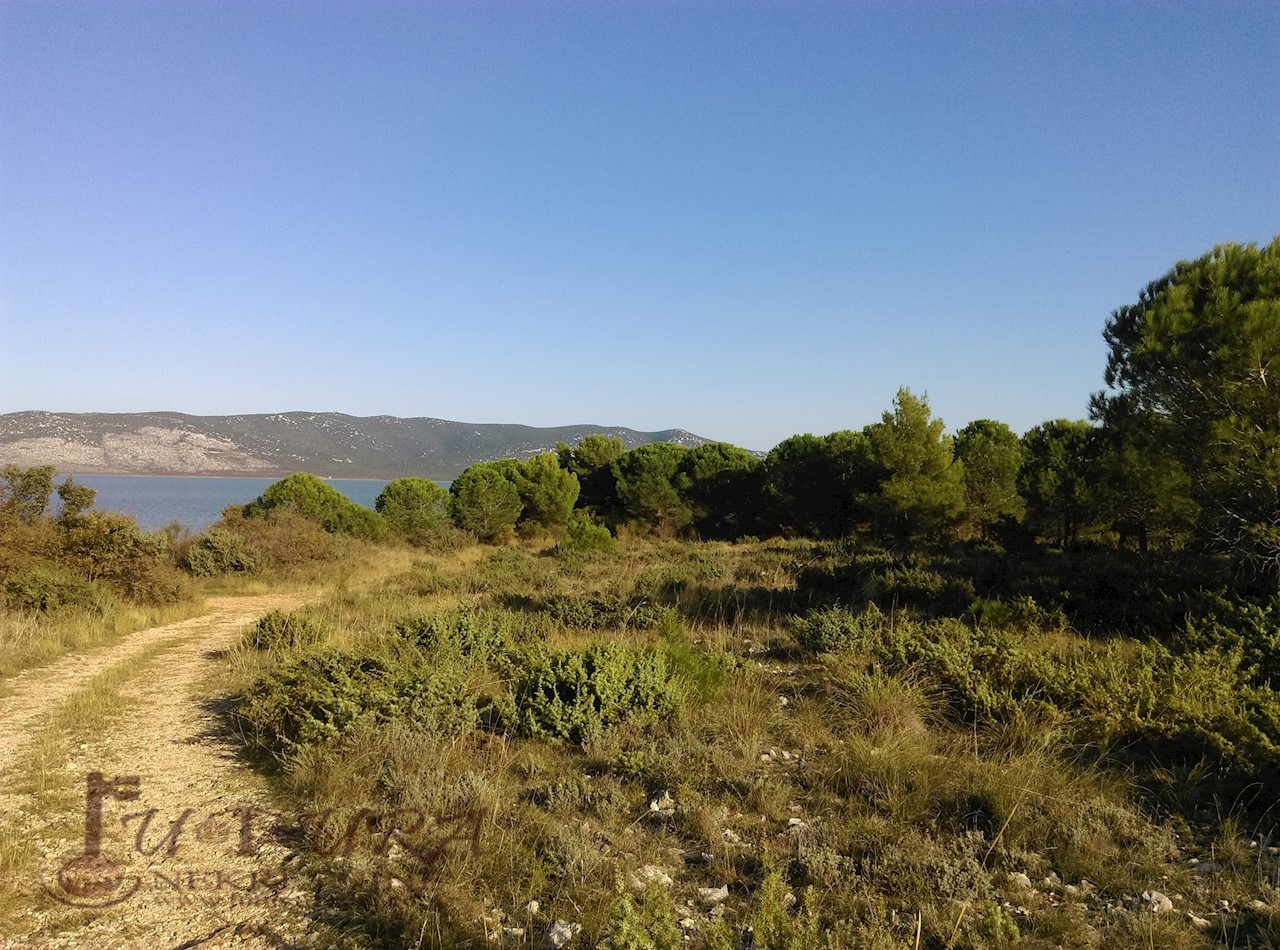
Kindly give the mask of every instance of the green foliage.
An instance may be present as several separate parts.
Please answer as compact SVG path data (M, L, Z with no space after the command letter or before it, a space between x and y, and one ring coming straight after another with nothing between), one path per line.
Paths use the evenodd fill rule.
M57 487L56 491L61 501L61 517L74 517L93 508L96 500L96 490L82 485L75 484L69 475Z
M1026 500L1028 522L1042 533L1053 536L1061 546L1075 543L1082 528L1091 523L1096 512L1097 461L1097 432L1088 422L1060 419L1043 423L1028 431L1022 438L1025 459L1020 478L1020 490Z
M1280 236L1265 246L1222 244L1195 261L1182 262L1142 291L1137 302L1114 311L1103 334L1109 348L1105 379L1111 391L1094 396L1093 415L1109 426L1137 427L1150 435L1153 445L1178 463L1188 476L1192 498L1201 506L1200 534L1221 552L1274 574L1280 571L1280 392L1272 383L1280 369Z
M481 611L466 603L452 611L436 611L412 615L396 621L392 628L397 636L413 642L439 662L483 666L508 666L519 647L536 633L535 626L522 618L505 611Z
M232 531L215 526L196 538L181 555L180 565L195 577L209 577L227 574L256 574L263 568L266 559L263 551Z
M842 537L867 520L866 500L876 489L884 472L873 459L870 440L864 432L842 431L825 436L797 435L780 442L766 457L763 467L765 501L770 509L770 520L782 531L820 537Z
M1110 644L1061 656L1028 648L1012 627L975 627L950 619L921 622L872 610L857 614L835 609L816 611L792 621L793 632L801 644L817 652L839 651L859 657L891 674L910 672L934 686L959 721L1016 721L1040 708L1071 716L1079 742L1140 744L1162 756L1195 760L1209 754L1248 775L1260 767L1280 765L1280 698L1269 687L1253 685L1253 671L1238 648L1210 648L1182 655L1158 644Z
M515 473L515 482L523 506L520 521L534 526L546 528L565 524L579 496L580 487L577 475L562 468L555 453L547 452L535 456L520 464Z
M607 594L599 594L594 596L558 595L546 600L545 609L554 620L567 626L590 630L599 630L617 628L650 629L672 622L674 615L670 608L644 599L629 599Z
M212 530L226 531L240 539L247 550L261 553L264 567L287 568L307 563L332 559L343 551L342 536L328 533L323 525L292 510L278 508L258 516L243 514L246 506L236 505L223 510L222 519Z
M580 484L579 504L593 510L599 515L603 515L616 505L616 480L611 466L627 451L621 438L594 434L585 437L573 449L562 442L556 446L561 467L577 476Z
M1117 420L1097 434L1097 470L1094 494L1099 515L1109 520L1123 542L1132 539L1141 551L1147 552L1152 540L1165 546L1178 545L1188 537L1199 513L1199 507L1190 496L1191 484L1186 471L1173 456L1159 450L1148 427L1137 426L1135 417L1122 422Z
M695 649L682 635L675 635L665 644L664 648L672 674L687 684L700 701L707 702L714 698L728 680L736 665L733 655L718 655Z
M726 443L715 442L698 446L687 453L682 462L685 490L696 529L705 537L737 537L758 524L761 487L760 477L761 459L745 450Z
M183 594L182 578L169 562L168 536L160 532L143 533L132 517L111 513L93 511L89 513L64 517L59 522L62 529L62 558L67 565L89 581L103 581L133 600L144 603L169 603L180 599Z
M885 472L874 500L874 507L885 531L911 536L933 535L956 524L964 505L965 485L962 465L955 462L951 437L945 436L943 420L931 418L927 398L917 398L906 387L898 390L892 412L885 412L881 422L867 428L872 458Z
M799 643L807 649L817 653L825 653L862 648L886 626L888 621L879 610L873 608L856 615L843 608L829 608L811 612L803 616L792 618L790 622L791 631Z
M653 722L673 714L681 706L682 695L663 653L650 649L635 652L613 643L571 653L533 655L519 678L503 716L509 727L524 737L555 737L579 743L601 736L622 722Z
M25 522L31 522L43 516L48 506L53 489L54 468L50 466L38 466L26 468L7 463L0 472L4 484L0 492L0 506Z
M4 605L9 609L49 613L66 608L76 608L94 610L101 608L101 597L94 585L56 564L44 562L7 576L3 582Z
M684 460L690 449L671 443L650 443L629 451L613 463L612 470L616 480L617 495L624 517L651 529L666 532L677 531L691 524L693 513L683 495L689 484L683 469Z
M269 486L259 498L245 507L244 514L249 517L263 516L271 512L284 511L292 512L320 524L327 532L363 538L376 538L382 532L382 523L376 513L354 503L318 477L307 473L295 473Z
M324 633L323 629L308 616L298 611L285 612L274 610L261 617L246 634L245 643L254 649L262 650L295 648L319 642Z
M459 527L476 535L481 541L490 542L501 540L511 534L524 507L517 485L496 463L482 463L468 467L450 486L452 516Z
M280 757L290 757L310 747L336 740L359 726L398 721L427 734L454 735L470 731L477 725L477 712L461 671L451 667L403 662L387 658L333 650L292 657L254 683L239 702L236 715L248 740Z
M436 483L424 478L407 477L393 480L386 485L375 500L375 511L382 516L388 527L411 543L422 546L431 546L450 526L449 493Z
M683 945L683 934L676 920L676 913L668 890L660 884L651 884L645 891L641 905L637 906L620 875L616 881L613 901L603 941L599 946L604 950L676 950Z
M558 444L557 453L562 467L581 478L601 469L608 467L626 452L625 444L621 438L605 436L601 434L591 434L582 438L575 447L571 448L563 443Z
M616 549L616 540L605 525L597 523L588 512L578 510L571 513L567 521L565 535L558 544L556 550L559 555L588 555L606 553Z
M1005 423L989 420L976 420L962 428L955 438L955 457L963 466L966 521L980 534L1004 516L1020 520L1025 512L1025 503L1018 491L1018 478L1023 462L1023 447L1018 437Z
M757 891L750 926L752 945L760 950L818 950L826 944L819 928L819 921L810 904L812 894L806 902L809 912L794 917L790 905L797 900L788 890L781 868L771 859L766 862L764 878Z

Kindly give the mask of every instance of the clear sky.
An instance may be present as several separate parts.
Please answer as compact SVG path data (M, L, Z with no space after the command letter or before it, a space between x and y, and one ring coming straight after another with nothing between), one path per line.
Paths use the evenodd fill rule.
M1049 417L1084 417L1089 393L1102 387L1105 318L1175 263L1225 241L1264 242L1280 231L1280 3L814 2L242 2L6 2L0 5L0 411L179 411L204 414L317 410L546 425L584 423L684 429L763 450L792 433L857 428L877 419L901 384L923 393L951 429L987 416L1023 430Z

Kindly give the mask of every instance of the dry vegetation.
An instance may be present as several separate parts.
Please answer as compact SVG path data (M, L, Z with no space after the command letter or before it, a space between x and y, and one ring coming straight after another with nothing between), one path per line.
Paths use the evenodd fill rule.
M237 727L301 812L312 813L310 852L327 900L342 911L352 946L541 946L572 933L570 946L645 947L1280 947L1280 864L1273 839L1276 700L1222 654L1180 655L1147 642L1084 639L1032 604L985 625L938 611L865 609L866 583L833 598L829 582L867 552L853 544L782 541L724 544L628 539L611 553L576 557L536 543L427 556L378 589L340 592L312 609L267 619L230 658L228 674L241 694ZM361 809L399 815L396 828L369 827L344 842L340 834Z

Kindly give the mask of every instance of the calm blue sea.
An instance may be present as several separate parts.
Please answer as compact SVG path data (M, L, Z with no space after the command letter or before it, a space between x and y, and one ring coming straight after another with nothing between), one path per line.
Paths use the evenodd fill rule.
M266 478L73 475L75 482L97 490L97 509L135 515L141 527L150 530L159 529L174 521L195 532L217 521L223 508L233 504L245 504L254 500L276 479ZM387 481L334 479L327 482L358 504L371 508Z

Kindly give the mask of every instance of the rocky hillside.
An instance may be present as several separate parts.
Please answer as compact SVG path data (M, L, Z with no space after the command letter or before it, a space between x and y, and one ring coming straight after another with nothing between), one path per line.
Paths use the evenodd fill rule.
M431 418L356 417L338 413L297 412L230 416L196 416L174 413L83 414L24 412L0 414L0 464L52 465L62 472L91 474L244 475L275 477L302 470L326 477L387 478L414 475L450 480L473 462L505 457L525 458L595 433L620 437L628 447L659 441L695 446L709 441L680 429L651 432L587 425L544 428L505 424L471 424Z

